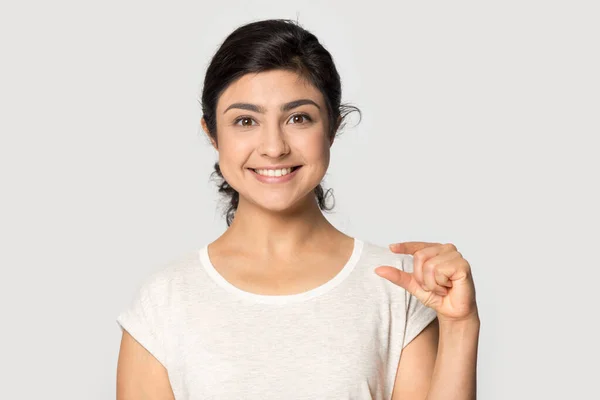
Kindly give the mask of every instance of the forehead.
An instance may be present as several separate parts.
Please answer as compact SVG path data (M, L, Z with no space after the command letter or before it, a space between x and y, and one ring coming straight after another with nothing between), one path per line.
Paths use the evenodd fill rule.
M268 109L273 108L278 108L281 104L301 98L307 98L311 99L321 106L322 111L325 107L323 97L319 90L305 79L295 72L282 70L273 70L263 72L246 74L241 77L228 86L218 100L217 109L217 113L221 113L229 104L236 102L246 102L261 105Z

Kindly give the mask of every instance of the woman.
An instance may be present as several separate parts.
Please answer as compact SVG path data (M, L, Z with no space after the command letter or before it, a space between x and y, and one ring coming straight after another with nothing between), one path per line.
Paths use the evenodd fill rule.
M230 200L225 219L229 228L215 241L173 262L144 281L133 304L117 317L123 332L117 372L117 399L137 399L474 399L479 322L470 267L452 244L405 243L385 248L344 234L327 221L322 211L327 209L324 191L320 184L328 168L331 145L348 112L358 109L341 104L341 81L330 55L313 35L289 20L265 20L244 25L229 35L215 55L207 71L202 94L202 128L219 155L214 172L223 180L218 190Z

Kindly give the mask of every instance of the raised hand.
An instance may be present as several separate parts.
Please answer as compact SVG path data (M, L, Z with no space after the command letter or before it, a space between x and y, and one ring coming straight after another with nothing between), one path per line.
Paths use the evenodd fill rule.
M390 249L393 253L414 255L414 269L412 273L405 272L393 266L380 266L375 269L376 274L403 288L413 295L425 305L435 310L440 321L460 321L474 318L478 319L474 282L472 277L470 264L462 256L453 244L447 244L420 242L403 242L389 245Z

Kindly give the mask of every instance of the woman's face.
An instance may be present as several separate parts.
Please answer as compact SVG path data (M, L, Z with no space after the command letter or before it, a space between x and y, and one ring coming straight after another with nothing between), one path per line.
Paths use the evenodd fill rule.
M216 120L218 143L219 163L224 178L240 195L240 203L248 201L260 207L274 211L286 210L314 196L313 190L322 181L329 164L331 143L327 134L328 124L326 104L320 91L300 78L296 73L279 69L255 74L246 74L229 86L219 98L216 110ZM290 167L301 166L295 170L281 171L281 167ZM203 119L203 129L208 131Z

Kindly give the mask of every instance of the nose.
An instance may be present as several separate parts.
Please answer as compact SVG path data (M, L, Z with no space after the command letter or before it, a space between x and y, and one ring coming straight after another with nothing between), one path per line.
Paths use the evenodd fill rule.
M272 158L280 158L289 153L289 147L284 132L279 125L274 125L276 126L266 127L261 133L261 142L258 150L260 154Z

